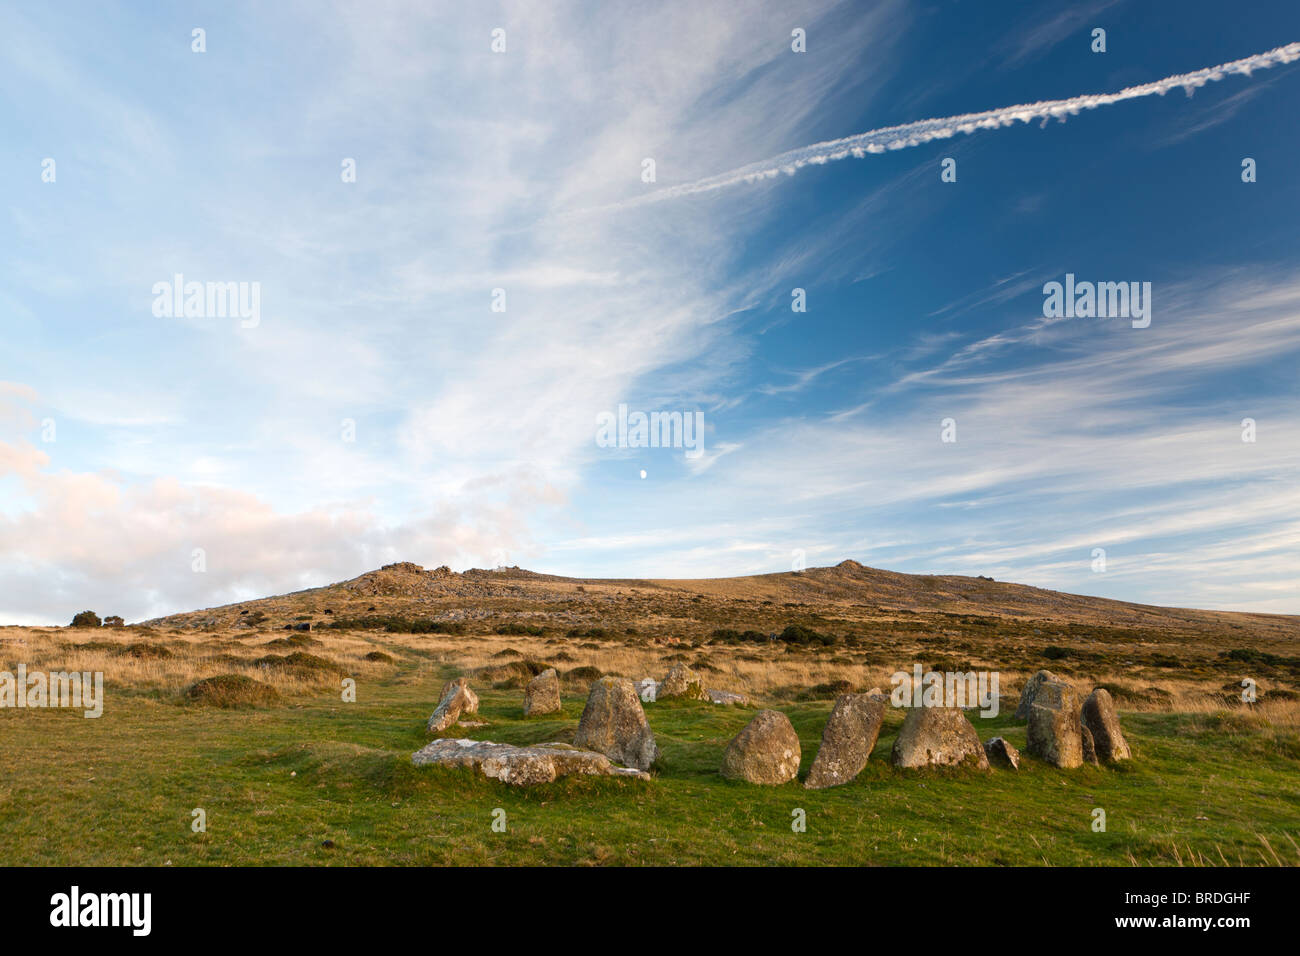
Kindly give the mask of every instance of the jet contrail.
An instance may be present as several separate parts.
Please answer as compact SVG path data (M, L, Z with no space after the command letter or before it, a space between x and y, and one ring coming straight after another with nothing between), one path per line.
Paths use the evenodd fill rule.
M1300 43L1293 43L1238 60L1106 94L1089 94L1061 100L1050 100L943 118L927 119L806 146L705 179L661 189L636 198L606 206L605 210L618 210L716 190L741 183L750 183L784 174L791 175L805 166L911 147L934 140L983 129L992 129L1037 119L1064 118L1080 111L1167 92L1181 86L1190 97L1193 90L1231 74L1246 74L1300 59Z

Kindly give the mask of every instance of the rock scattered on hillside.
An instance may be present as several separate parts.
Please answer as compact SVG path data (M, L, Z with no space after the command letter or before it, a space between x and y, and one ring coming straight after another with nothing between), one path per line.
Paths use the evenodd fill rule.
M536 676L526 685L523 708L524 716L549 714L561 711L560 687L556 668L549 668Z
M1128 744L1121 730L1119 719L1113 700L1109 692L1103 688L1095 688L1084 702L1082 709L1082 720L1091 733L1094 740L1097 755L1100 760L1112 762L1130 759L1132 755Z
M451 584L459 577L445 565L431 571L411 562L396 562L343 583L341 587L360 595L369 596L395 596L399 597L432 596L446 592Z
M632 681L625 678L607 676L593 682L574 740L576 747L597 751L616 761L640 770L648 770L658 758L659 751Z
M976 730L959 708L923 707L910 708L897 737L891 755L891 761L895 767L916 768L969 764L980 769L988 769L989 762Z
M821 742L814 761L804 785L810 789L820 789L850 782L863 770L876 743L887 706L881 699L865 694L845 694L837 698L823 731Z
M787 783L797 776L801 758L800 742L787 716L775 710L760 710L728 745L724 753L721 772L724 777L742 779L754 784L775 785Z
M651 777L643 771L614 765L604 754L587 751L562 743L548 743L527 747L484 741L444 738L430 743L413 755L412 760L416 766L435 765L453 767L470 767L479 771L485 776L515 786L524 786L548 783L558 778L571 775L598 775L627 776L647 780Z
M467 677L460 677L447 682L442 689L438 705L428 722L426 730L430 733L440 733L456 723L463 714L473 714L477 712L480 700L469 686Z

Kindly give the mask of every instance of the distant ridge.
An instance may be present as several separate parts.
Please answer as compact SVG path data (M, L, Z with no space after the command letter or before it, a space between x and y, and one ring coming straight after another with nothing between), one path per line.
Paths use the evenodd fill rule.
M597 602L634 601L644 604L689 602L728 605L816 606L827 613L836 609L883 619L921 614L999 618L1022 621L1191 631L1226 630L1277 638L1300 638L1300 616L1171 608L1066 593L980 577L911 574L875 569L849 558L832 567L724 578L684 579L571 578L510 567L454 572L445 565L430 570L411 562L396 562L328 586L153 619L144 624L194 626L197 618L207 626L229 626L259 610L284 616L301 604L302 610L353 618L376 614L448 613L467 619L534 606L552 611L557 603L585 607Z

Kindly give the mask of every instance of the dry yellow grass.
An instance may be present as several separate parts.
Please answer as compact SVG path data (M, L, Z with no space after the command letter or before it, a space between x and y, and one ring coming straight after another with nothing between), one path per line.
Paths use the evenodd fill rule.
M199 633L141 627L88 629L83 628L0 628L0 658L11 671L21 660L30 670L103 672L107 685L177 694L201 678L238 673L258 680L285 695L314 691L338 680L338 675L259 666L257 660L298 650L341 665L353 677L393 672L393 664L365 660L375 650L416 664L394 678L402 682L424 683L446 668L470 675L520 659L553 663L562 672L593 666L603 674L661 679L675 661L682 660L701 671L708 687L739 692L759 703L783 699L820 688L822 697L834 696L833 686L890 689L894 667L852 661L828 650L778 644L747 645L667 646L512 635L424 635L328 630L310 633L213 630ZM1225 697L1218 682L1192 679L1163 679L1133 683L1126 672L1099 671L1073 675L1071 679L1085 687L1101 684L1159 695L1124 699L1122 710L1213 715L1225 711ZM1300 727L1300 700L1268 698L1276 684L1261 679L1262 699L1249 710L1262 724L1280 729ZM999 670L1001 692L1014 697L1034 670ZM921 644L895 648L898 661L925 660L928 648ZM170 657L133 656L130 649L164 647ZM286 633L311 640L298 646L285 645Z
M313 689L333 677L259 666L254 662L271 654L285 654L297 649L271 645L281 634L242 635L157 633L151 629L4 628L0 654L10 671L21 661L29 670L100 672L108 685L176 693L202 678L226 674L242 674L256 679L286 694ZM377 647L373 642L341 634L318 646L299 648L346 666L349 671L359 674L377 673L391 666L364 660L364 655ZM130 651L144 646L164 648L171 656L133 656Z

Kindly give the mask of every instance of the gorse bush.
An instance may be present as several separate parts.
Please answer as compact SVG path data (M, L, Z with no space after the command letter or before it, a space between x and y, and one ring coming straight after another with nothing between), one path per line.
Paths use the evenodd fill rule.
M1284 656L1261 651L1253 648L1239 648L1219 653L1223 660L1242 662L1269 668L1279 668L1288 670L1295 674L1300 674L1300 658Z
M186 696L194 702L222 708L237 708L273 704L279 700L279 695L273 688L244 675L225 674L207 678L198 681L187 689Z
M713 641L727 644L774 642L807 646L812 645L829 646L843 642L858 642L856 635L845 638L820 632L801 624L790 624L778 633L770 635L752 629L741 632L731 629L715 629L711 635Z
M101 627L101 620L94 611L86 610L75 615L71 623L72 627Z
M794 624L788 626L778 635L777 640L784 643L805 645L816 644L827 646L835 644L838 640L837 636L821 633L802 625Z
M318 646L321 642L310 637L305 633L296 633L291 636L273 639L262 646L269 648L299 648L311 646Z
M602 627L574 628L570 629L565 636L572 638L595 638L600 639L609 636L607 630Z
M254 665L261 668L279 669L304 678L318 678L347 673L346 669L334 661L299 651L286 656L274 655L267 655L254 661Z
M163 644L145 642L138 642L118 648L113 652L117 655L142 660L156 660L169 659L174 656L173 651Z
M747 630L742 633L733 629L715 629L711 635L713 640L722 643L732 644L765 642L769 640L769 636L755 630Z
M390 633L429 634L441 634L460 635L465 633L465 624L457 621L444 621L426 618L406 618L395 615L376 615L346 618L339 618L323 626L329 628L343 630L370 630L381 629Z

